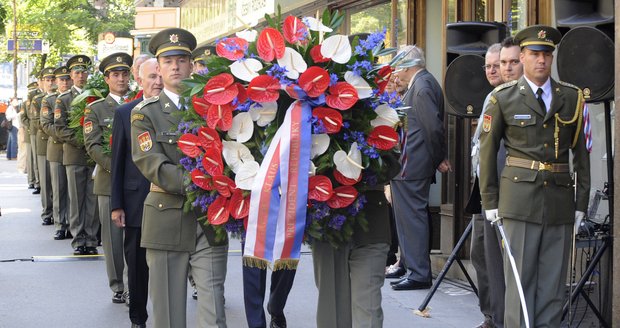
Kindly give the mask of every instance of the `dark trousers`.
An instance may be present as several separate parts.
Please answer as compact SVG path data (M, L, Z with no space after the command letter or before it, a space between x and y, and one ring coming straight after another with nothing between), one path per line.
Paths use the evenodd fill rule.
M128 279L130 303L129 312L129 316L132 323L141 324L146 322L148 317L147 310L149 271L146 260L146 250L140 246L141 234L141 227L125 227L124 240L124 252L128 268Z
M253 267L243 266L243 283L245 310L247 322L249 328L263 328L267 327L263 305L266 289L266 278L267 270ZM272 271L271 278L270 294L267 309L272 318L284 316L284 308L295 277L296 270L291 270L281 269L283 270Z

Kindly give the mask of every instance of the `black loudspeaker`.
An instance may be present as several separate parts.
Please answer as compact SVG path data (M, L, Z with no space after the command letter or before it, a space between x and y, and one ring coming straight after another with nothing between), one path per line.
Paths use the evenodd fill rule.
M470 54L484 55L488 47L494 43L501 42L507 35L507 25L495 22L458 22L447 24L446 38L447 52L447 63L448 65L456 58L461 55Z
M481 55L460 55L453 60L447 68L444 82L445 94L448 103L449 113L455 115L463 117L476 118L480 115L485 97L494 89L489 83L482 67L486 61Z
M613 40L614 20L614 4L613 0L555 0L556 24L558 29L563 34L567 33L570 29L581 26L585 26L594 27L602 31Z
M558 47L557 60L557 67L560 80L573 84L583 89L584 96L588 102L601 102L607 100L613 100L614 90L614 42L604 32L592 27L583 26L570 29L563 37Z

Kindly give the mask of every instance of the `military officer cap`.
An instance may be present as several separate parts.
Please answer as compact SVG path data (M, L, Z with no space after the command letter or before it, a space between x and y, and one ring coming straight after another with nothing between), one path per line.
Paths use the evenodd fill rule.
M162 56L185 55L191 56L192 51L194 50L197 44L195 36L190 32L186 30L178 28L169 28L159 32L149 41L149 51L157 57Z
M27 89L29 90L38 88L38 82L34 81L36 82L32 82L27 85Z
M104 58L101 62L99 66L100 71L105 74L110 71L129 70L133 62L132 58L128 53L118 52L120 53L115 53L108 56Z
M55 68L53 67L47 67L43 69L42 69L39 75L40 78L47 78L45 77L55 78Z
M66 66L62 66L56 69L55 68L54 74L56 77L57 78L70 78L69 74L69 70Z
M205 63L205 59L211 55L216 53L216 51L214 46L202 46L197 48L191 53L192 61L193 62L199 62L204 65Z
M541 25L532 25L518 32L514 38L522 49L525 47L534 51L547 51L552 52L560 41L562 37L561 33L553 27Z
M67 61L66 65L69 70L88 70L88 68L91 64L91 60L88 56L82 55L77 55L72 57Z

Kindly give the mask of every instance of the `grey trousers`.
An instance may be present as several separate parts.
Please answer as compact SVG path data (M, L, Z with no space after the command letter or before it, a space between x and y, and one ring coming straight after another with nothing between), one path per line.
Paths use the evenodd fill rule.
M383 318L381 288L384 283L385 275L384 271L389 247L388 243L381 243L356 246L349 244L334 248L327 242L313 242L312 251L315 283L319 292L317 308L316 321L318 328L360 328L365 327L371 328L383 327Z
M67 178L65 166L58 162L49 162L52 188L53 216L56 230L63 231L68 230L69 223L68 218L68 206L67 183Z
M93 192L93 181L92 176L93 168L88 166L76 165L66 165L68 193L69 209L69 220L70 230L73 236L72 247L75 248L79 246L96 247L98 243L96 235L99 228L99 223L97 207L97 200Z
M228 245L222 246L210 246L201 227L197 226L197 233L196 250L192 252L182 252L151 249L147 248L146 253L146 258L149 269L149 293L153 307L153 328L186 328L186 316L187 288L189 264L198 290L197 327L213 327L226 328L226 322L224 303L224 285L227 267Z
M26 146L26 167L28 179L28 184L38 188L39 186L39 182L35 174L36 168L35 170L36 162L36 154L33 153L31 144L29 143L24 143ZM29 134L26 133L26 138L29 138ZM35 156L32 155L34 154Z
M40 185L40 181L37 161L36 142L36 135L28 135L30 139L31 143L30 142L29 152L28 156L30 156L28 161L33 172L34 181L34 185L37 189Z
M52 188L51 176L49 163L47 160L45 155L37 155L37 160L40 188L41 186L41 200L42 208L41 219L51 219L53 216Z
M503 218L506 235L510 244L522 284L529 315L530 327L560 327L562 310L566 287L566 273L570 251L571 236L573 229L573 225L542 225ZM520 301L513 273L506 254L504 261L504 270L506 282L506 306L504 323L506 327L525 327Z
M400 248L402 254L401 259L405 261L405 267L409 270L408 279L420 282L431 282L432 278L430 263L430 251L429 247L430 231L427 206L428 206L431 178L416 180L391 180L392 203Z
M127 277L124 257L123 240L123 229L118 227L112 223L110 205L110 196L101 195L97 196L99 216L101 227L101 236L102 244L105 256L106 269L109 282L109 286L113 292L123 292L125 289L125 284Z

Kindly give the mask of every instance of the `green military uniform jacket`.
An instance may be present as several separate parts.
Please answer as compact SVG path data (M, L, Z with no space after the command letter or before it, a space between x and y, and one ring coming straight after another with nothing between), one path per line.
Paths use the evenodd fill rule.
M160 96L146 99L132 110L131 121L132 155L135 164L145 177L152 183L150 192L145 199L142 224L141 246L146 248L175 251L195 251L197 218L201 216L198 209L184 212L183 207L186 200L183 169L179 164L183 155L178 148L177 141L180 136L176 130L180 120L179 116L173 114L179 110L163 91ZM215 245L214 232L210 226L204 229L210 245Z
M79 95L78 90L73 87L71 89L58 95L55 102L54 117L54 124L56 135L59 141L63 142L63 165L77 165L88 166L88 159L84 145L80 143L76 137L73 129L68 126L69 122L69 112L71 109L71 103L74 98Z
M93 102L87 106L85 110L84 131L84 140L86 149L89 155L97 164L94 181L94 194L111 196L111 153L104 153L104 144L109 144L109 140L104 140L104 132L112 130L114 111L119 105L110 94L105 99L101 99Z
M22 114L20 118L22 128L25 128L28 135L30 135L30 116L29 118L30 112L30 106L33 98L43 92L39 89L37 88L30 91L29 91L27 99L22 108ZM31 138L27 137L23 139L27 143L31 143L30 139Z
M47 152L47 145L48 137L46 133L41 130L40 123L40 117L41 103L43 99L47 94L41 93L35 96L32 101L30 105L29 122L29 126L30 134L36 136L36 151L37 155L41 156L45 156Z
M580 90L574 86L551 79L552 100L550 108L546 114L538 103L535 95L524 77L498 87L493 91L482 124L480 162L480 186L483 209L499 209L499 216L537 224L568 224L574 222L575 210L587 211L590 188L590 171L589 154L586 149L582 117L583 102L579 101ZM498 182L496 156L502 137L505 141L507 156L547 163L565 164L569 163L569 149L573 155L573 171L577 174L576 194L574 180L569 172L556 172L512 166L504 167ZM557 125L558 131L557 158L554 133Z
M43 132L48 135L47 150L47 161L54 162L62 163L63 149L62 144L56 136L54 125L54 111L55 101L59 93L55 92L44 97L41 102L40 121L40 127Z

